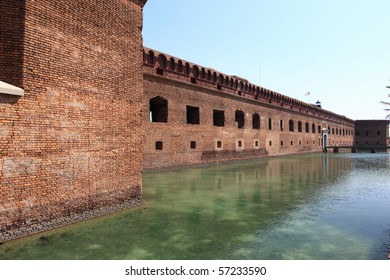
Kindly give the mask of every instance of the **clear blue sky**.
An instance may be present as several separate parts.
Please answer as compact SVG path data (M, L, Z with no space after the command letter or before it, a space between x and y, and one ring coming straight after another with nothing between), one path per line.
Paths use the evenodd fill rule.
M323 108L353 119L384 119L387 113L380 101L390 101L390 90L386 88L390 83L390 0L384 0L257 0L198 0L194 1L182 0L148 0L144 10L144 23L143 34L145 46L167 53L202 66L214 68L223 73L240 76L255 84L303 101L314 103L318 100L322 101ZM310 91L310 98L304 95Z

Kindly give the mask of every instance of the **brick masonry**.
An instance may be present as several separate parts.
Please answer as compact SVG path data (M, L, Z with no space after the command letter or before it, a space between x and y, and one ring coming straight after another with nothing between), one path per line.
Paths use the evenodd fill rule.
M142 6L146 1L126 0L91 1L75 0L28 0L24 1L0 1L1 26L0 39L0 80L25 89L25 95L21 98L0 94L0 242L61 225L104 214L126 207L141 204L142 166L142 151L141 147L143 131L140 115L142 104L143 81L142 72Z
M356 134L355 139L355 146L360 147L372 147L379 146L384 147L390 145L389 132L389 126L390 120L356 120L355 123Z
M321 133L324 128L329 129L330 145L339 146L353 145L354 129L354 121L334 113L249 83L246 79L224 74L145 47L144 52L144 83L143 120L145 129L144 152L144 169L148 170L197 164L201 164L288 154L318 152L322 151ZM151 118L150 112L154 110L152 103L155 98L166 101L167 116L163 121ZM187 106L197 108L199 118L195 124L187 122ZM213 110L224 111L224 126L214 126ZM253 126L253 117L257 113L259 117L259 126ZM242 114L243 123L239 124L238 114ZM290 130L290 121L293 126Z
M0 1L0 80L25 89L23 98L0 93L0 243L12 239L142 204L142 171L180 166L211 163L287 154L321 152L321 130L325 128L329 131L330 145L339 146L352 145L355 132L354 121L334 113L252 84L242 78L228 75L155 51L142 47L142 8L147 0L99 0L93 1L73 0ZM214 114L214 110L223 111L223 117Z

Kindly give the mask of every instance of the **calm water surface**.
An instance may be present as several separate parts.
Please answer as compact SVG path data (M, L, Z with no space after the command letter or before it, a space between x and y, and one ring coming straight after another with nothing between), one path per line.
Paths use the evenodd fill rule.
M146 205L142 207L1 245L0 250L0 259L275 259L279 260L286 259L386 259L390 248L390 157L388 153L380 154L340 154L293 156L238 163L144 174L143 192Z

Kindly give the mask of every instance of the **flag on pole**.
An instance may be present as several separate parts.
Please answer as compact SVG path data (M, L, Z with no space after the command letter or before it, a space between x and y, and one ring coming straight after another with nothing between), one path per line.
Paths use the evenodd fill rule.
M311 95L310 94L310 92L308 92L304 95L307 96Z

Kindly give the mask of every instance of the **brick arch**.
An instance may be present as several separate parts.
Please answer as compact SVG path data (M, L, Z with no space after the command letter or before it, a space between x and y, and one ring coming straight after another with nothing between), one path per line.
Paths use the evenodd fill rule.
M221 74L219 74L218 77L218 83L221 85L223 85L224 81L224 76Z
M205 78L206 80L206 73L205 68L202 67L201 70L200 78L204 80Z
M153 51L151 49L148 53L148 57L147 62L149 64L154 65L155 59L155 55Z
M217 73L214 71L212 75L212 82L217 83Z
M195 64L192 68L192 77L197 78L199 77L199 67L196 65Z
M212 79L212 74L210 70L207 71L207 75L206 79L209 81L213 80Z
M184 71L186 75L190 75L190 65L187 61L185 64Z
M174 71L176 67L176 63L174 58L172 56L170 59L169 65L169 69L172 71Z
M183 62L180 60L178 60L177 65L177 72L182 73L183 71Z
M161 54L160 55L159 53L158 58L157 60L160 67L160 68L165 69L166 69L167 63L167 59L165 55Z

